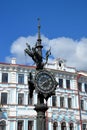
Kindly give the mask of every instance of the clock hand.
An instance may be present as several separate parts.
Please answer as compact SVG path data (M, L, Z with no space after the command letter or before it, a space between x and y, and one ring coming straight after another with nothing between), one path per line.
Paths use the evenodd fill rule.
M47 82L49 81L47 80L46 80L40 85L42 86Z

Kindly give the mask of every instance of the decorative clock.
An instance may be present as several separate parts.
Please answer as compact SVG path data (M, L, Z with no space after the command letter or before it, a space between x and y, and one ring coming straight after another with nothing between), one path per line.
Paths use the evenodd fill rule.
M51 94L52 94L52 92L56 89L57 83L54 77L49 71L45 70L42 70L38 72L37 73L35 77L35 81L36 91L37 91L42 94L45 96L43 97L46 97Z

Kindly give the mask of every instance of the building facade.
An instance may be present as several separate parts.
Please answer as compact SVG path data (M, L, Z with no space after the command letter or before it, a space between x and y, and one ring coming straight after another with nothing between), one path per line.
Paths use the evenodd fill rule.
M54 63L48 64L44 67L53 73L55 77L57 82L59 83L56 89L55 94L49 98L47 104L49 108L48 109L46 113L46 130L86 130L87 126L87 73L78 71L75 68L67 67L64 60L58 59L53 62ZM33 66L20 65L16 64L16 60L17 59L13 58L10 64L6 63L0 63L0 102L1 106L0 123L0 128L3 130L36 130L36 118L37 114L35 110L34 109L34 105L37 104L37 94L34 90L33 94L32 98L29 97L28 80L28 74L31 72L34 78L35 74L35 67Z

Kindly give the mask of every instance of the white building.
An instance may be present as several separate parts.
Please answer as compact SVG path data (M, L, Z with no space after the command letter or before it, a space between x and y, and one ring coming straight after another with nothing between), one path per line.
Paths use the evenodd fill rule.
M46 68L53 73L54 73L56 79L59 84L55 92L55 96L53 96L49 98L47 103L49 107L49 108L46 113L46 129L49 130L85 130L87 127L87 73L85 72L77 72L75 68L67 67L64 60L58 59L51 64L46 64ZM1 104L2 114L0 117L0 128L4 127L3 128L3 130L36 130L36 116L37 114L34 109L34 104L38 103L37 102L37 93L34 91L32 100L29 97L29 93L27 79L29 72L32 72L33 76L35 75L35 67L33 66L20 65L16 64L16 60L14 57L11 62L11 64L5 63L0 63L0 100Z

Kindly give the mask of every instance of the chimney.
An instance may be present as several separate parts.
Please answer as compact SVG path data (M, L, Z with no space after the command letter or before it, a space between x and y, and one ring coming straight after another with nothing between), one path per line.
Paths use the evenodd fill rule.
M16 64L16 58L12 58L11 60L11 64Z

